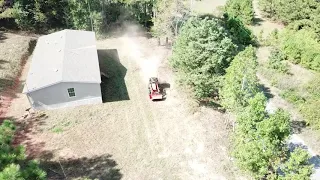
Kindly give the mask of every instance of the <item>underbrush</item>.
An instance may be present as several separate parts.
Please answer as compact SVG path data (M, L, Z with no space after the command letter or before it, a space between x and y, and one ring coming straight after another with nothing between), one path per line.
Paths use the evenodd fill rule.
M311 80L307 82L303 82L302 79L297 79L298 74L294 75L290 74L285 74L269 68L268 69L267 65L263 65L259 68L258 72L271 83L271 85L280 89L280 96L286 100L294 105L299 111L303 117L307 124L311 126L311 128L320 129L320 109L319 111L320 103L320 75L316 74Z

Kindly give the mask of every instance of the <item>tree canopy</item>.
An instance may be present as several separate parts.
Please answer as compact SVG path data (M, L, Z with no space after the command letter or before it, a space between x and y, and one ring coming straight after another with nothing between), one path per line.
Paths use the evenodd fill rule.
M247 24L251 24L253 22L254 16L254 12L253 7L252 0L227 0L225 7L225 13L230 17L236 18L240 19L243 23Z
M258 92L258 81L256 76L257 66L257 58L255 53L255 49L251 46L248 46L246 49L238 54L231 63L229 67L227 68L222 87L220 91L220 96L223 106L228 109L234 111L240 111L244 107L248 105L248 100Z
M225 70L229 65L237 50L237 46L233 42L225 28L222 26L220 21L214 18L207 18L191 17L182 28L179 36L173 47L173 53L170 62L173 67L178 70L182 81L194 88L195 95L199 98L207 97L218 91L222 77L225 73Z

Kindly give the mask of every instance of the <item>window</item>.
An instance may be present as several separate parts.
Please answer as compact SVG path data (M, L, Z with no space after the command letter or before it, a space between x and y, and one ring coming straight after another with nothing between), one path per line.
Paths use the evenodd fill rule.
M75 96L75 92L74 88L68 88L68 91L69 97L75 97L76 95Z

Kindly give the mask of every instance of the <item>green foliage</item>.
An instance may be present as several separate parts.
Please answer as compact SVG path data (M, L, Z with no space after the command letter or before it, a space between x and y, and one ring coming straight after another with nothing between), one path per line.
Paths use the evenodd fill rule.
M254 16L254 12L253 7L252 0L240 0L242 1L236 0L227 0L225 7L225 13L230 17L234 18L238 18L243 22L246 24L250 24L253 22Z
M282 50L290 61L300 64L305 67L313 70L320 71L320 43L316 40L317 36L314 32L307 30L294 31L292 30L285 30L281 35L282 39L281 40L281 48Z
M287 73L289 72L289 68L288 64L283 60L285 60L285 56L284 55L279 49L275 48L274 50L273 48L269 57L268 63L268 67L277 71L281 73Z
M292 89L288 89L290 90L285 90L284 92L280 94L281 96L282 97L290 102L295 104L304 103L305 101L305 99L303 97L299 96L297 92L296 92Z
M13 138L15 131L15 127L11 121L5 120L0 127L0 180L8 180L38 179L38 180L45 179L46 175L44 171L39 168L39 163L35 161L26 161L25 150L22 146L13 147L12 144Z
M247 26L243 24L242 21L237 18L233 17L225 17L226 27L231 35L234 41L237 45L243 45L248 46L246 45L254 44L255 38L251 30L246 27Z
M224 107L232 111L240 111L244 107L248 105L248 100L258 92L258 81L256 76L257 66L257 58L255 54L255 50L251 45L243 51L238 54L231 63L229 67L227 68L225 78L223 82L222 88L220 91L221 102Z
M190 13L186 6L186 4L182 1L184 0L175 1L171 0L168 0L164 1L156 1L155 8L155 16L153 17L153 21L154 25L152 28L153 35L157 37L166 36L172 38L176 37L182 24L185 22Z
M296 30L305 29L310 29L316 33L320 33L320 3L314 0L280 0L282 1L276 0L259 0L260 9L264 12L267 17L275 19L289 25L288 27Z
M51 28L55 28L65 24L65 17L66 7L68 7L67 1L61 0L38 0L34 1L28 0L16 0L14 6L14 16L18 25L21 29L28 30L44 29Z
M225 68L228 67L236 52L237 47L228 36L228 34L221 24L219 20L215 19L210 19L207 17L203 19L195 17L194 18L190 18L182 28L179 36L173 47L173 53L170 62L171 64L179 73L183 82L194 87L195 96L198 98L202 98L212 96L219 88L220 82L222 77L225 73Z
M290 118L289 114L282 110L278 110L273 114L269 115L265 112L266 102L266 97L261 93L257 93L254 98L250 99L248 105L240 115L238 116L237 121L236 131L234 135L234 146L232 154L236 159L237 164L242 170L250 172L255 178L259 179L265 177L270 179L280 177L277 170L281 165L283 159L285 159L287 150L286 145L286 141L290 133Z
M300 148L296 148L290 155L289 159L286 161L280 169L284 173L284 177L280 177L279 179L288 180L308 180L313 172L313 165L309 165L311 164L307 161L311 158L307 151L304 150Z
M71 28L85 30L90 30L93 28L96 32L101 33L106 30L111 23L117 21L120 16L120 11L124 12L129 16L135 17L139 22L145 25L149 22L151 22L152 10L154 1L144 0L146 1L120 1L114 0L110 1L104 0L67 0L69 1L61 0L15 0L13 8L8 8L6 12L0 13L0 18L10 18L14 17L17 24L22 30L41 31L46 32L53 29Z

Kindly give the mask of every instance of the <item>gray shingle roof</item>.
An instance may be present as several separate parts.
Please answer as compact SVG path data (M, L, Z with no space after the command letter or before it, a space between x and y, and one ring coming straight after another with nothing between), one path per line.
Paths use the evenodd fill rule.
M23 93L31 92L61 82L76 82L97 83L101 83L100 71L97 52L94 32L73 30L65 30L43 36L39 38L33 54L31 65L23 91Z

